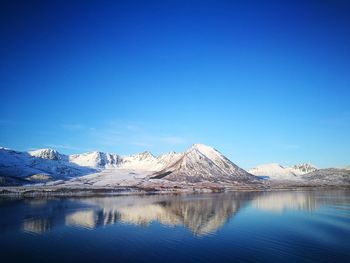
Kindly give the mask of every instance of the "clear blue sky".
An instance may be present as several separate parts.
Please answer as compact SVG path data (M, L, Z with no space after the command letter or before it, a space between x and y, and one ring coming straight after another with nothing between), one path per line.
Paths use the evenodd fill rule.
M155 154L174 150L181 151L194 143L209 144L226 154L231 160L245 168L268 162L278 162L286 165L301 162L311 162L321 167L350 165L350 1L138 1L10 1L0 2L0 145L20 150L52 147L64 153L74 153L92 150L97 150L128 154L149 149Z

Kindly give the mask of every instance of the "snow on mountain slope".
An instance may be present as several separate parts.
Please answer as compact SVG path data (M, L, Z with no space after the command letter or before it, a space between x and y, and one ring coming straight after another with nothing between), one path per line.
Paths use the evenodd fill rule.
M310 182L319 183L324 184L322 183L336 185L346 184L350 184L350 170L344 169L329 168L325 169L321 169L302 175L302 178Z
M156 178L157 179L161 178L172 181L180 181L197 182L202 181L221 182L245 182L260 181L256 177L248 173L234 164L224 156L216 150L208 146L200 144L196 144L183 153L178 153L172 152L155 157L149 152L140 153L124 157L114 154L99 152L90 152L81 154L69 155L63 155L52 149L44 149L28 152L30 153L13 151L6 149L1 149L0 154L0 175L20 177L30 180L39 181L59 179L71 179L77 177L70 183L85 183L95 185L117 185L132 184L138 181Z
M146 170L144 171L153 170L157 170L157 164L158 166L157 158L147 151L146 150L145 152L123 157L119 167L120 167L124 169L129 169Z
M316 169L317 168L310 164L300 164L289 167L285 167L277 163L269 163L271 164L266 164L260 165L254 168L249 170L248 172L257 176L267 176L272 180L297 180L302 178L300 176L309 172L315 171Z
M21 178L33 181L44 181L58 179L68 179L73 177L77 177L89 174L93 174L88 180L99 185L104 183L108 184L112 182L123 183L121 182L142 178L160 169L176 160L181 154L173 152L156 157L148 152L141 153L129 156L123 158L116 154L105 153L96 151L81 154L67 155L63 155L52 149L43 149L27 152L19 152L4 148L0 148L0 175L2 178L1 182L16 182L15 178ZM100 183L96 182L100 179Z
M111 168L104 169L96 173L73 179L65 184L71 185L80 184L85 184L97 186L131 186L139 184L143 179L152 174L156 171L158 171L163 167L170 164L177 160L182 154L173 152L172 152L155 157L149 152L145 152L123 157L118 164L118 165Z
M9 149L1 148L0 151L0 175L3 176L10 176L23 177L28 176L34 174L42 173L42 171L32 166L33 159L32 158L28 153L11 150Z
M301 164L293 165L292 168L294 169L294 173L297 175L302 175L308 173L313 172L317 170L317 167L311 164L307 163L305 163Z
M177 161L182 155L182 153L177 153L173 151L165 154L163 154L157 157L157 160L162 169L166 167L166 166L171 164Z
M38 149L40 150L31 151L27 152L32 156L37 157L45 159L54 160L59 160L64 159L64 156L60 154L55 150L51 149Z
M177 153L173 152L161 155L158 157L153 156L151 153L146 151L146 152L141 153L124 157L123 157L119 167L123 169L130 169L148 171L158 171L167 165L171 164L172 163L178 159L178 158L182 155Z
M172 164L167 166L160 171L153 174L151 178L156 179L165 179L173 181L184 181L195 182L204 181L227 182L238 181L236 182L251 181L259 181L256 177L248 173L234 164L219 152L213 148L202 144L195 144L181 155L179 159Z
M0 151L0 175L3 177L19 177L34 181L54 179L65 179L77 176L81 176L95 171L95 170L80 166L67 162L65 156L60 154L53 150L48 149L30 152L31 153L22 152L1 148Z
M80 185L84 184L91 185L99 187L100 186L132 186L137 184L148 174L144 170L140 171L131 169L113 168L108 168L96 173L74 178L66 182L66 185Z
M116 167L121 162L121 158L120 156L116 154L106 153L95 151L93 152L89 152L87 153L70 155L69 157L69 161L78 165L83 166L94 168L105 168Z
M44 159L53 160L59 160L64 161L68 163L72 163L81 166L93 168L105 168L116 167L121 161L121 157L116 154L100 152L96 151L79 154L67 155L69 156L58 153L56 150L48 149L40 149L38 150L27 152L32 156Z

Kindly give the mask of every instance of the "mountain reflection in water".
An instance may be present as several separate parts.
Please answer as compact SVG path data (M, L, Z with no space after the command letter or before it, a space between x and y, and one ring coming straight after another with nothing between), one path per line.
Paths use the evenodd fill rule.
M93 198L81 201L96 208L88 210L74 212L66 215L66 223L77 225L84 227L93 228L102 225L114 224L118 222L143 226L145 227L156 221L164 225L171 226L182 225L191 230L194 234L203 235L214 232L222 226L232 216L233 216L255 196L255 193L230 193L230 194L187 196L176 196L160 195L137 197L138 196L119 197L116 199L115 197Z
M0 205L3 215L0 220L0 228L2 232L11 229L20 229L25 232L37 234L41 234L60 226L70 226L94 229L98 227L120 223L136 225L147 227L154 222L158 222L163 225L170 226L183 226L190 230L194 235L201 236L214 233L224 226L226 222L235 217L243 208L250 206L267 212L280 213L286 210L302 210L312 212L318 209L322 204L342 202L346 195L341 191L335 195L331 195L332 198L322 198L317 191L303 192L297 191L293 192L239 192L215 194L187 195L160 195L105 197L71 198L58 198L22 200L1 200ZM8 218L5 213L12 213Z

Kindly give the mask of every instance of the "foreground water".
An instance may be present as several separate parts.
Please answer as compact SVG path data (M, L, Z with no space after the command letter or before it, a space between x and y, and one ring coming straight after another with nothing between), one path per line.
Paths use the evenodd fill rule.
M350 191L287 191L283 192L241 192L218 194L133 196L111 197L29 199L19 200L0 199L0 262L7 262L167 262L349 262L350 256Z

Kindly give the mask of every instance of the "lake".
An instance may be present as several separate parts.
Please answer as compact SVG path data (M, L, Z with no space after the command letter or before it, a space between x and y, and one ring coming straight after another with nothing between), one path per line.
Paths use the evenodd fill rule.
M211 194L181 195L110 196L104 197L54 198L38 199L34 198L18 199L0 198L0 262L153 262L341 262L350 262L350 191L344 190L316 191L245 192L238 192Z

